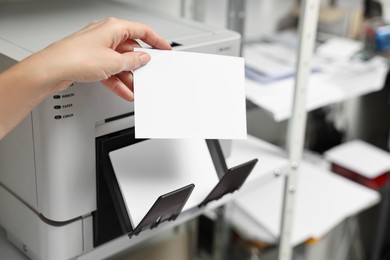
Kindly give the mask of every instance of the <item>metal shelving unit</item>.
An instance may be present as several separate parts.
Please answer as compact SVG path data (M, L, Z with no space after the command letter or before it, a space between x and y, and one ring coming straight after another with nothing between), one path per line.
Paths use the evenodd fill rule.
M293 249L290 242L291 240L292 225L294 214L294 205L296 190L297 177L303 152L307 113L305 108L306 104L306 95L307 87L310 71L312 55L314 50L314 46L318 21L319 6L320 0L304 0L301 4L301 9L299 21L299 45L296 68L293 108L292 116L289 121L287 141L289 158L289 171L286 175L284 191L284 196L282 213L281 228L278 259L283 260L292 259L292 253Z
M289 157L289 170L285 177L285 182L281 226L281 234L279 243L278 260L285 260L292 259L292 255L293 249L291 243L292 224L294 215L294 205L296 190L297 177L302 156L304 145L307 112L305 108L306 104L306 95L308 80L310 72L311 62L316 36L320 0L303 0L301 3L301 10L299 20L299 46L297 58L293 107L293 112L288 124L287 142L287 146ZM239 32L244 36L245 0L233 1L235 0L229 0L227 13L228 28Z

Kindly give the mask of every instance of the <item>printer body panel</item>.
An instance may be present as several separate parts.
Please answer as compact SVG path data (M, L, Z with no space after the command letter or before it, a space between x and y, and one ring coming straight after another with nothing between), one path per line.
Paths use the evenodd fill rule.
M34 151L32 119L30 113L16 128L0 141L0 183L10 190L26 203L35 209L37 209L38 205L37 198L36 177Z
M212 34L203 35L196 38L180 38L172 41L181 43L183 45L174 49L179 51L181 50L195 52L204 53L225 55L230 56L240 56L240 48L239 39L236 34L232 34L232 31L226 31L223 30L215 32ZM188 46L192 46L189 49Z
M115 17L144 23L150 26L165 39L172 40L197 38L206 34L212 34L215 30L190 21L165 15L136 5L107 0L86 0L77 2L69 1L24 1L21 3L3 3L0 12L0 37L27 51L25 54L36 52L44 48L50 44L84 27L92 21L104 20L108 17ZM11 21L12 26L8 26ZM141 41L141 45L146 46ZM16 13L17 19L14 18Z
M7 237L12 243L31 259L70 259L85 252L84 240L86 240L85 236L92 236L92 234L87 234L83 233L83 219L79 218L67 223L60 225L53 223L52 224L42 221L41 217L35 211L28 207L20 200L11 194L0 185L0 205L8 211L0 211L0 225L6 227Z
M133 104L122 99L105 88L99 83L89 83L87 84L75 84L65 91L57 93L45 100L33 113L34 129L34 137L36 143L37 186L39 206L39 210L46 218L56 221L64 221L96 211L96 191L95 140L95 129L97 124L103 123L105 119L128 113L133 111Z

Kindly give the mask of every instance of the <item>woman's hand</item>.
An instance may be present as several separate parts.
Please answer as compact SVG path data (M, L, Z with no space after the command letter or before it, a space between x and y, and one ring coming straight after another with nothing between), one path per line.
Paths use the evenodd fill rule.
M59 41L54 43L38 53L45 61L53 75L57 76L57 82L53 86L57 92L65 89L73 82L85 82L100 81L108 88L121 97L129 101L133 101L133 79L132 70L133 70L145 64L150 60L150 56L143 52L133 52L134 47L140 47L136 40L140 40L153 47L159 49L171 49L170 45L149 27L143 24L113 18L109 18L103 21L90 23L89 25L77 32Z

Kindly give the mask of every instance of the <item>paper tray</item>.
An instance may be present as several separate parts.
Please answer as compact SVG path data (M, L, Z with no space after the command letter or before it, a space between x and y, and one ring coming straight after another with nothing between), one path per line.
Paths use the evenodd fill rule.
M123 141L123 147L108 146L115 149L105 149L109 156L108 166L104 174L111 194L114 198L115 210L121 223L122 232L127 233L131 236L149 227L151 228L162 221L172 219L169 215L176 216L183 210L206 205L210 201L220 198L227 193L232 192L240 187L258 160L254 160L228 170L220 182L216 172L216 167L213 162L222 156L210 156L209 144L219 145L218 140L177 140L167 139L139 140L135 139L133 130L129 130L124 136L133 136L132 141ZM172 212L167 211L167 201L161 198L174 198L175 204L171 207ZM175 197L182 188L188 196ZM148 220L148 225L143 221L149 212L154 212ZM192 193L184 188L194 185ZM156 213L154 207L160 208L161 214ZM166 205L162 208L159 202L163 201ZM166 197L167 193L172 195Z
M133 231L129 233L130 239L133 235L137 235L145 229L152 229L156 227L162 222L174 220L177 218L188 199L195 185L191 184L184 187L163 195L159 197L142 220ZM205 206L210 202L219 199L225 195L234 192L240 188L250 173L257 162L257 158L243 164L230 169L228 171L208 195L198 206L199 208Z

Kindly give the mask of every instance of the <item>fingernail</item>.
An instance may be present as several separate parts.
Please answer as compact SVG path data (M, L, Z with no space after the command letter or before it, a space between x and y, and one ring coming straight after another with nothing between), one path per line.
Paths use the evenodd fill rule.
M149 62L151 58L150 55L149 55L146 53L142 53L140 56L140 61L141 65L144 65Z

